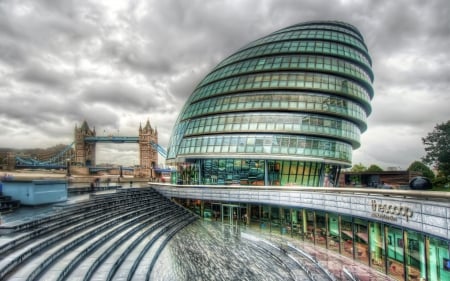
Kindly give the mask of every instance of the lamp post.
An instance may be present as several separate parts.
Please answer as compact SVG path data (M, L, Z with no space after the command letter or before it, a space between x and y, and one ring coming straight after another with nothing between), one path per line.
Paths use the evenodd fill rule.
M69 177L71 176L70 169L70 158L68 159L66 159L66 176Z

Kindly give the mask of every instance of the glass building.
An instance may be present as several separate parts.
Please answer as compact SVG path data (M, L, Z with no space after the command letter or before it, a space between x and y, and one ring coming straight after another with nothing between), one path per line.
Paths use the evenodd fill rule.
M319 21L298 24L282 29L248 44L218 64L198 85L187 101L175 124L168 147L167 163L178 167L176 181L183 184L305 186L336 186L341 168L351 166L352 150L360 147L360 133L366 130L366 119L371 111L370 101L373 97L371 59L361 34L356 28L343 22L327 21Z
M351 166L352 150L360 147L360 134L366 130L366 118L371 112L370 102L373 97L371 61L362 36L356 28L343 22L317 21L298 24L274 32L243 47L220 63L201 81L187 101L175 124L169 144L167 162L178 169L170 184L154 184L154 188L169 198L190 209L204 219L218 221L231 226L253 227L265 232L307 241L376 269L397 280L450 280L450 209L448 205L449 195L441 195L439 199L409 190L399 191L345 188L317 190L300 186L336 186L341 169ZM253 185L267 185L263 190ZM296 185L290 188L282 188L288 185Z

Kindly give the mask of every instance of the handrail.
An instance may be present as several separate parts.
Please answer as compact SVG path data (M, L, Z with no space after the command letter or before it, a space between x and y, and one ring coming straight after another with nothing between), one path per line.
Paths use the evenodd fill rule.
M385 195L407 197L413 197L423 199L431 198L436 199L445 199L450 200L450 192L436 191L406 190L376 189L378 188L359 188L337 187L314 187L292 186L261 186L227 185L184 185L165 183L153 182L149 182L149 186L162 186L166 187L169 186L182 189L185 188L195 188L202 189L206 188L215 189L246 190L277 191L304 191L322 193L331 193L368 194Z

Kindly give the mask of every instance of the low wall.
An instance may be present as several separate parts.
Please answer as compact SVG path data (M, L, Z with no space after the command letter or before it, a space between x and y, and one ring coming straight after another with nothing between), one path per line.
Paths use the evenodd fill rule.
M85 167L81 167L71 166L70 168L70 172L71 174L82 175L89 175L89 168Z
M20 200L21 204L32 206L66 201L68 197L67 185L68 187L67 180L26 180L4 181L2 189L3 194L11 197L16 200Z
M368 219L374 221L379 221L393 225L406 228L450 240L450 193L441 192L398 190L336 188L319 188L283 187L279 188L271 187L261 187L197 186L188 186L151 183L149 185L168 198L183 198L241 203L256 203L321 210Z

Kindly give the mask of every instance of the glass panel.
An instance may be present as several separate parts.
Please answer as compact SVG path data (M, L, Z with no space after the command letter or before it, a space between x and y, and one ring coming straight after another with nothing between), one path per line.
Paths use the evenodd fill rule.
M262 213L260 226L261 230L265 232L269 232L270 230L270 219L269 221L270 206L264 205L262 205Z
M260 226L261 214L261 212L260 205L255 205L251 204L250 207L250 225L253 226Z
M322 247L326 247L327 227L326 217L325 212L320 211L316 211L315 213L316 219L315 238L315 242Z
M387 227L387 236L388 270L388 274L398 280L404 280L404 265L403 267L404 259L404 255L403 246L404 248L403 234L402 230L397 228L391 227Z
M353 234L352 222L352 218L348 216L341 216L341 254L342 254L348 257L353 258L354 243Z
M310 211L308 210L304 213L306 213L306 239L313 243L314 243L314 211Z
M221 220L221 204L219 203L212 203L211 206L212 211L214 220L216 221Z
M428 280L435 280L439 281L450 280L450 269L449 242L434 238L429 238L429 246L428 255L429 259L428 268Z
M238 215L239 215L238 219L240 219L240 225L246 226L248 222L248 219L247 206L249 206L249 204L240 204L239 208L238 209Z
M280 216L281 230L281 234L284 235L290 235L291 237L292 230L291 213L290 209L284 208L280 208Z
M223 216L222 217L222 223L231 225L235 225L237 226L239 222L238 218L239 216L238 212L240 211L239 207L232 205L228 205L222 204L222 212Z
M370 225L370 238L369 245L370 243L371 262L371 266L378 270L382 272L386 272L385 267L385 255L386 257L385 249L384 228L383 224L375 222L371 222Z
M291 161L290 165L289 178L289 185L294 185L296 184L297 172L297 167L298 161Z
M276 161L270 160L266 163L268 163L268 177L269 183L267 184L272 185L279 186L280 184L280 174L279 176L280 170L280 161Z
M355 254L355 258L362 263L367 264L369 263L368 232L368 223L366 220L356 219L354 221L354 230L355 250L356 250Z
M304 221L304 217L303 210L301 209L292 209L292 235L293 237L297 237L303 240L305 231L304 232L305 227L303 223Z
M426 263L425 259L426 255L425 250L425 241L423 235L413 231L407 231L407 235L406 254L405 253L406 260L407 280L419 280L419 278L424 278L426 275Z
M272 206L270 212L270 218L271 232L280 233L280 209L277 207Z
M212 203L209 201L203 201L203 218L206 220L212 220L213 216L213 212Z
M340 235L339 226L339 219L337 214L329 214L328 217L329 217L328 226L328 238L327 236L328 244L328 248L334 251L339 252L339 244L340 238L339 240Z
M281 170L281 185L287 185L287 184L289 181L289 173L290 161L282 161Z

